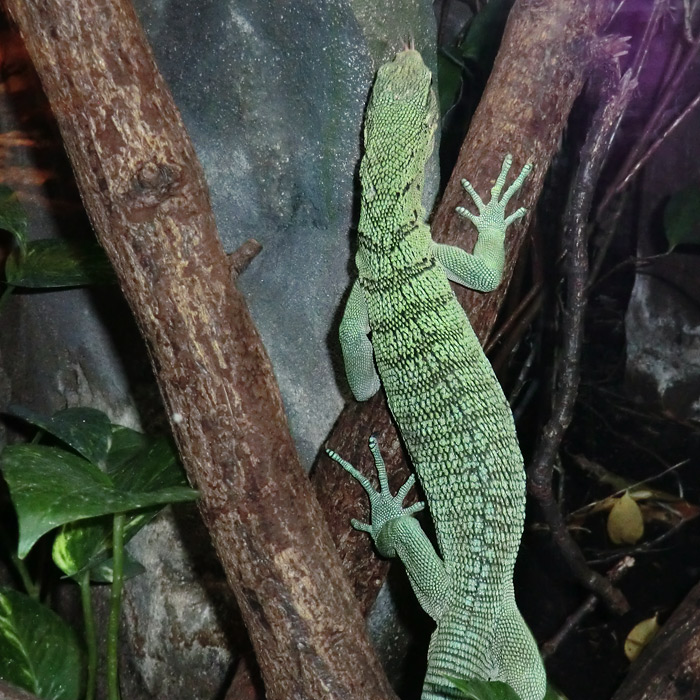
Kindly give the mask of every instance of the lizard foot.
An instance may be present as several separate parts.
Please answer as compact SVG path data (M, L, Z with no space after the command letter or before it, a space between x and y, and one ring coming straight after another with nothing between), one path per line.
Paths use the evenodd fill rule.
M508 203L515 193L519 190L532 168L532 164L526 164L499 201L509 171L512 164L512 157L509 153L504 159L500 173L491 191L491 199L486 205L467 179L461 181L462 186L470 196L479 211L477 216L464 207L457 207L456 211L462 218L466 218L474 224L479 232L480 236L503 237L508 226L525 215L526 210L523 206L509 216L505 217L505 210Z
M342 466L364 489L368 495L371 507L371 523L365 523L352 518L351 523L355 529L369 533L382 556L394 556L394 551L388 551L379 544L382 528L389 522L395 519L412 515L426 507L422 501L405 508L402 503L415 481L415 475L411 475L407 481L403 484L395 496L391 495L384 461L381 455L376 439L373 435L369 440L369 446L374 458L375 467L377 471L380 487L379 491L375 490L369 479L359 472L348 462L331 450L326 450L328 456Z

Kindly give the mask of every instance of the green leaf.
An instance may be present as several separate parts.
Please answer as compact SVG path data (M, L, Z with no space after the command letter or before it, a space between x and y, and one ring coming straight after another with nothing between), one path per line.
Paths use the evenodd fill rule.
M459 58L455 58L446 50L439 52L437 58L438 80L438 95L441 115L445 115L457 100L462 86L463 67Z
M700 244L700 186L691 185L673 194L667 203L664 212L664 225L665 233L669 246L669 250L673 250L677 246L683 244Z
M187 482L172 441L167 438L151 438L122 426L113 426L111 446L106 459L107 473L115 487L124 492L156 492L173 487L187 487ZM67 575L76 577L86 568L91 568L91 580L97 580L98 571L111 552L112 538L112 517L102 517L64 525L54 542L53 557L56 564ZM131 513L126 516L124 539L128 541L161 510L161 504L155 507Z
M80 407L64 409L59 411L49 418L22 406L10 406L8 412L36 426L49 433L71 447L93 464L101 464L106 458L110 445L112 434L112 426L107 415L96 409Z
M52 556L55 564L68 576L78 579L86 569L90 569L90 580L97 582L111 582L111 560L113 515L109 515L68 523L62 526L53 543ZM161 505L135 512L127 516L124 541L128 541L161 510ZM125 578L141 574L145 569L125 552Z
M159 489L154 481L150 491L128 491L117 488L109 477L88 461L58 448L38 445L11 445L4 449L2 455L2 468L17 514L19 526L18 555L23 559L39 537L56 527L72 521L114 513L131 511L161 504L194 500L198 493L186 486L167 486Z
M116 279L103 249L95 242L90 240L70 241L55 239L48 239L29 242L24 253L15 251L8 257L5 270L7 283L18 287L35 288L46 288L69 287L96 284L114 284Z
M475 16L460 46L460 51L464 59L472 62L479 66L485 77L490 71L499 48L506 22L514 0L491 0Z
M112 434L110 446L106 461L106 467L108 472L112 472L116 470L123 464L149 449L153 439L142 433L126 427L118 425L112 425Z
M166 437L150 438L136 451L128 459L120 450L118 454L119 460L112 459L111 450L107 460L107 472L119 488L126 491L144 491L148 492L169 487L188 485L174 445L171 439Z
M6 186L0 184L0 229L8 231L14 236L15 240L19 247L20 252L26 251L27 241L26 236L28 219L25 211L18 199L16 193Z
M46 700L77 700L80 694L82 671L80 648L75 632L53 611L27 596L12 590L0 588L0 678L29 691Z
M113 560L111 557L91 569L90 575L91 581L98 583L113 583ZM132 557L126 549L123 554L124 558L122 575L125 580L140 575L146 571L145 567Z
M485 681L473 678L468 680L448 677L448 680L454 684L458 689L464 693L465 697L474 700L521 700L518 694L506 683L499 681Z

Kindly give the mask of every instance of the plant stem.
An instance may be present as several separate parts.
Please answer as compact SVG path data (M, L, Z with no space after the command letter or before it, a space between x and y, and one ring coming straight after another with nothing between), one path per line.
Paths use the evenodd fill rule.
M6 284L5 289L0 296L0 310L3 307L9 297L15 289L15 285Z
M552 400L551 414L542 432L527 472L529 492L537 499L554 541L578 581L604 600L612 611L621 614L629 611L629 604L623 595L607 578L590 568L581 550L568 529L552 486L554 466L561 448L562 439L571 422L580 382L580 369L589 278L588 239L590 228L588 224L596 184L618 127L636 87L636 81L629 71L621 79L615 92L601 102L594 116L582 150L581 162L572 184L564 220L567 245L567 306L563 315L562 330L564 334L561 351L552 385L557 388Z
M4 530L0 530L0 544L8 551L11 560L17 572L28 595L33 599L38 601L40 596L40 586L34 582L25 563L16 553L16 549L7 534Z
M24 562L15 552L11 552L10 555L13 563L21 579L27 593L34 600L38 601L40 597L40 586L32 580L32 578Z
M82 573L79 582L84 622L84 634L87 653L87 680L85 696L85 700L94 700L96 683L97 655L97 647L95 623L91 596L90 579L90 575L89 568Z
M108 696L109 700L120 700L118 668L118 641L123 581L124 529L125 521L125 516L122 512L114 515L113 522L113 577L111 589L110 610L107 639L107 674Z

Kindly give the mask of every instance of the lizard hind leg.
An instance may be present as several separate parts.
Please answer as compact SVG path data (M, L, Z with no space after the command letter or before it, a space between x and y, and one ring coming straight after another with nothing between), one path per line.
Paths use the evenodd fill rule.
M511 583L494 630L493 649L493 656L499 670L499 679L509 684L516 692L521 700L543 700L546 690L546 673L534 638L517 607Z

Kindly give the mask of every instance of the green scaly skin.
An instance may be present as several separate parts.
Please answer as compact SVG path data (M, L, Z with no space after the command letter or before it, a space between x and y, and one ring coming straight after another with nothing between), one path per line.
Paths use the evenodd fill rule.
M401 557L421 605L437 622L431 641L422 700L441 700L461 697L446 676L509 682L523 700L542 700L547 682L536 644L515 603L512 576L524 522L525 476L511 412L496 378L463 311L451 290L448 279L485 292L498 287L504 264L504 234L508 225L525 214L524 208L506 217L504 208L531 170L527 165L501 197L511 160L507 155L488 204L484 204L468 182L462 181L479 212L478 216L460 207L458 213L475 224L480 234L473 253L432 242L420 200L426 161L432 150L438 115L430 74L417 51L407 50L379 69L366 116L364 139L365 151L360 170L362 196L357 257L358 278L351 291L339 332L350 386L358 401L371 397L382 386L425 493L436 532L439 556L412 514L423 504L404 509L401 504L413 481L409 480L394 498L389 491L384 466L375 439L370 441L380 479L380 491L335 453L328 453L361 483L372 500L371 524L353 522L354 527L370 532L381 555Z

